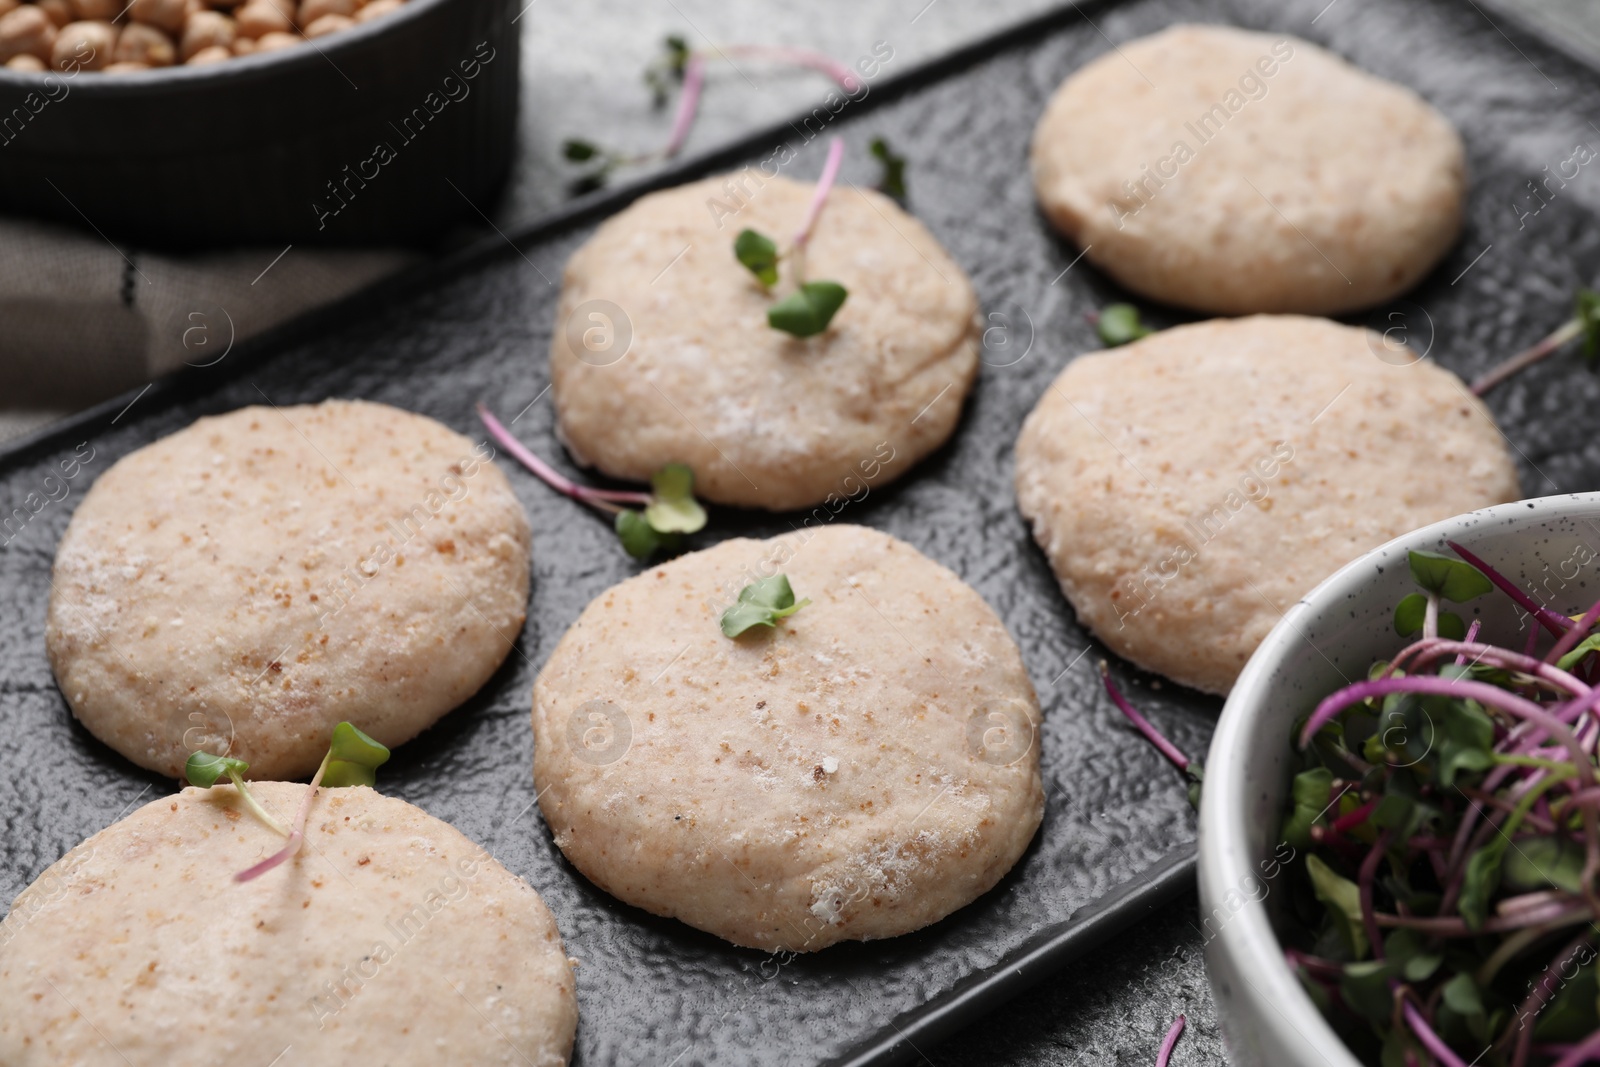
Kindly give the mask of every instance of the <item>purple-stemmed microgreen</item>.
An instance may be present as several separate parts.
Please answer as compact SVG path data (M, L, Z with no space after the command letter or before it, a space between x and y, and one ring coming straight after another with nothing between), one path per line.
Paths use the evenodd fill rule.
M720 618L720 627L726 637L736 638L758 626L774 629L778 621L793 614L812 602L808 599L797 601L787 576L780 574L746 585L739 594L736 603L724 611Z
M797 286L795 291L769 307L768 322L771 327L801 338L813 336L825 331L848 296L847 290L836 281L806 280L805 250L839 172L844 148L842 140L835 138L830 145L826 161L801 224L787 250L781 252L774 240L748 227L736 236L733 248L735 258L753 275L764 291L770 293L779 280L779 264L786 260L792 263Z
M1600 766L1596 760L1600 695L1587 680L1600 646L1594 639L1600 603L1574 621L1543 608L1470 550L1450 542L1459 560L1435 553L1411 553L1411 575L1423 592L1407 597L1395 628L1421 636L1360 680L1325 696L1295 734L1304 767L1294 778L1283 837L1304 855L1291 862L1293 885L1283 899L1305 927L1303 942L1290 949L1289 960L1323 1010L1341 1020L1362 1060L1463 1066L1469 1062L1519 1067L1571 1062L1568 1047L1600 1047L1600 1027L1591 944L1600 918ZM1554 637L1543 659L1535 654L1540 626L1523 652L1486 643L1476 623L1455 640L1441 604L1482 597L1497 587Z
M185 766L185 776L189 783L200 788L208 789L214 786L219 778L226 777L234 786L247 810L266 826L282 836L288 836L289 832L280 822L262 808L250 791L243 777L244 772L248 770L249 764L235 758L214 755L203 751L197 751L190 755Z
M241 883L251 881L288 861L297 853L304 839L304 829L312 802L320 787L371 786L375 783L375 770L389 759L389 750L348 722L340 722L334 728L329 748L310 783L304 792L286 841L280 850L254 865L235 874L234 880Z
M707 523L707 514L693 494L693 471L679 462L668 464L651 476L652 492L602 489L583 485L564 476L526 447L481 403L477 413L491 437L531 472L556 491L612 517L614 529L625 551L636 560L648 559L655 551L676 551L684 535L700 531Z
M1592 370L1600 358L1600 293L1581 288L1575 295L1573 317L1535 344L1498 364L1472 382L1471 391L1480 397L1505 380L1554 354L1575 339L1583 338L1582 354Z
M1102 343L1107 347L1118 347L1135 341L1156 332L1142 323L1139 310L1134 305L1126 303L1115 303L1108 306L1090 318Z
M666 142L659 150L637 154L617 153L580 138L564 141L563 154L569 163L596 165L573 183L574 192L587 192L600 187L616 168L670 160L680 153L694 124L704 87L707 64L714 59L748 58L769 61L824 73L848 93L856 93L863 85L861 79L847 66L823 54L804 48L753 44L714 46L704 50L691 50L682 36L667 36L663 54L646 66L644 80L651 90L655 107L664 106L673 83L681 86L678 108Z
M1203 781L1203 767L1200 761L1191 759L1166 737L1137 710L1127 700L1113 681L1108 662L1101 660L1098 666L1104 688L1113 702L1145 738L1180 771L1184 773L1188 781L1188 797L1192 806L1198 809Z

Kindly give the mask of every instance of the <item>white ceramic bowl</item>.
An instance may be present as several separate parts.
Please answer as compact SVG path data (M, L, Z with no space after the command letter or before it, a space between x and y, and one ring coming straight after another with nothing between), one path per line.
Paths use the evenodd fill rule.
M1227 700L1207 759L1199 829L1199 885L1207 968L1233 1067L1361 1067L1317 1010L1286 963L1271 923L1286 846L1279 836L1290 777L1292 724L1346 681L1362 680L1372 661L1390 656L1404 644L1391 626L1396 601L1414 589L1406 552L1419 548L1448 552L1445 541L1457 541L1557 612L1576 615L1600 598L1600 492L1516 502L1466 514L1406 534L1346 565L1295 604L1254 653ZM1482 618L1485 638L1519 648L1530 623L1508 597L1497 591L1457 610L1468 620Z

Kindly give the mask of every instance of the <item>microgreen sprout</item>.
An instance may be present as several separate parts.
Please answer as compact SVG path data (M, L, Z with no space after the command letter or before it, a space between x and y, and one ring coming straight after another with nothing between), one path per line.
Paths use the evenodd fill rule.
M1198 809L1203 781L1203 767L1200 761L1189 758L1128 702L1111 677L1108 662L1101 660L1098 666L1104 688L1114 703L1145 738L1180 771L1184 773L1188 781L1187 793L1192 806Z
M768 322L771 327L801 338L813 336L826 330L849 293L837 282L805 279L804 252L829 193L836 180L843 156L843 142L836 137L830 145L828 156L802 223L788 251L780 251L775 241L753 229L745 228L735 238L733 249L735 257L768 293L779 282L779 263L786 259L792 261L797 284L796 290L768 308Z
M1474 380L1470 390L1480 397L1505 380L1550 356L1575 339L1583 338L1582 353L1592 371L1600 361L1600 293L1586 289L1579 289L1574 298L1574 316L1537 343L1505 360Z
M1133 304L1117 303L1106 307L1092 319L1101 342L1108 347L1117 347L1137 340L1156 332L1142 324L1139 311Z
M691 51L684 37L673 34L664 39L662 53L646 67L643 78L652 93L653 103L656 108L665 107L672 85L683 83Z
M1458 614L1440 610L1441 599L1460 604L1491 592L1495 586L1480 570L1466 562L1426 550L1412 550L1408 555L1411 576L1425 592L1410 594L1400 600L1394 612L1394 626L1399 636L1409 636L1420 632L1424 638L1442 637L1460 641L1466 636L1467 626Z
M724 611L720 619L721 630L728 638L736 638L758 625L774 629L778 620L788 617L811 603L809 599L797 601L786 574L778 574L743 587L736 603Z
M527 448L481 403L477 411L490 436L552 489L613 517L613 527L625 551L632 557L643 561L657 551L675 551L685 534L697 532L707 524L707 513L693 495L693 471L681 463L669 463L651 476L652 491L610 490L581 485L565 477Z
M208 789L215 785L219 778L226 776L235 787L246 808L261 822L280 835L288 836L289 832L257 802L243 778L243 773L248 770L248 763L231 757L219 756L198 750L190 755L185 766L185 776L192 785Z
M388 749L348 722L341 722L334 728L329 749L304 793L284 846L277 852L249 868L234 874L235 881L248 882L270 871L293 857L298 851L304 839L304 828L312 802L320 786L374 785L376 768L388 760L390 754Z
M903 204L907 198L905 179L906 159L894 152L886 140L881 136L873 139L869 145L870 154L882 165L882 174L877 189L886 195Z
M1295 733L1302 767L1294 777L1281 834L1294 853L1283 907L1302 924L1285 932L1288 961L1324 1012L1334 1017L1364 1063L1571 1067L1600 1052L1600 970L1591 947L1600 919L1600 689L1592 685L1600 671L1600 602L1574 620L1542 607L1471 550L1450 541L1455 557L1427 551L1409 554L1410 575L1420 589L1396 606L1396 629L1419 638L1319 702ZM1467 602L1498 588L1537 620L1523 652L1482 640L1477 620L1458 637L1439 604Z
M769 61L817 71L828 76L851 95L862 87L862 80L847 66L823 54L803 48L749 44L713 46L705 50L691 50L682 36L672 35L665 38L663 52L644 69L644 81L651 91L654 107L664 107L674 84L680 86L679 104L666 144L658 150L634 155L610 151L582 139L564 141L563 153L568 162L576 164L598 164L571 184L575 194L600 188L615 168L669 160L681 151L695 120L709 62L713 59L731 60L738 57Z
M1168 1067L1171 1055L1186 1024L1186 1017L1180 1013L1176 1018L1169 1029L1161 1045L1155 1067Z

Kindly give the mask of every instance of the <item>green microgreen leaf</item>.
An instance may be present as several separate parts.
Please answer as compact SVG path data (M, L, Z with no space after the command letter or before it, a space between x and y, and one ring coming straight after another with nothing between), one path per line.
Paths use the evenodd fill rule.
M1388 984L1395 970L1385 961L1357 961L1346 965L1339 986L1341 994L1347 1004L1361 1014L1375 1021L1386 1020L1392 1012L1393 1000Z
M589 161L602 154L600 149L592 143L578 139L568 139L563 144L563 156L567 161L576 163Z
M1204 782L1204 771L1201 761L1197 759L1191 759L1185 769L1185 774L1187 778L1187 796L1192 808L1199 811Z
M1408 555L1412 577L1422 588L1446 600L1462 603L1492 591L1494 586L1485 575L1475 567L1459 559L1424 550L1411 550Z
M1523 892L1554 887L1576 894L1583 892L1582 874L1586 856L1583 844L1571 838L1551 836L1536 836L1517 840L1515 848L1506 851L1503 864L1502 880L1507 886Z
M778 620L791 615L811 603L809 599L797 601L786 575L779 574L745 586L740 592L737 602L722 614L720 623L723 634L734 639L756 626L775 627Z
M664 533L654 528L640 511L625 509L615 515L614 528L625 551L632 558L642 561L649 558L658 551L669 552L676 550L682 539L682 535L677 533Z
M1368 944L1362 921L1359 890L1355 883L1339 875L1316 854L1307 854L1306 866L1316 898L1325 906L1346 948L1356 960L1366 956Z
M1297 850L1304 850L1311 845L1310 832L1318 817L1328 808L1331 797L1333 774L1327 767L1319 767L1296 774L1292 784L1292 810L1282 829L1281 836Z
M1142 324L1139 311L1133 304L1117 303L1108 306L1100 312L1096 324L1096 330L1102 342L1108 347L1116 347L1132 342L1156 332Z
M798 337L810 337L825 330L848 296L847 290L834 281L814 281L803 284L798 290L771 307L768 312L768 325Z
M686 39L678 35L668 35L663 43L664 54L647 65L643 75L645 81L652 91L653 103L657 108L664 106L673 82L683 82L690 54Z
M1459 897L1458 908L1469 929L1476 931L1481 928L1488 916L1491 900L1500 885L1505 838L1501 837L1475 851L1468 859L1463 886Z
M870 142L869 149L872 156L882 164L882 176L877 187L880 191L894 199L903 203L907 197L904 174L906 162L905 158L894 153L884 138L876 137Z
M697 532L706 525L708 515L693 495L694 475L689 467L679 462L666 465L652 476L652 502L643 510L643 517L650 528L660 534L684 534Z
M1575 314L1582 330L1583 342L1582 351L1585 359L1593 369L1600 360L1600 293L1586 289L1579 289L1575 296Z
M327 767L321 784L331 787L359 785L375 786L375 770L390 758L390 750L345 720L335 726L330 744Z
M1590 652L1600 649L1600 634L1592 634L1559 659L1557 666L1563 670L1570 671Z
M734 256L758 279L763 286L769 288L776 284L779 277L778 273L779 253L774 241L753 229L745 228L737 236L734 243Z
M185 767L185 776L190 783L201 788L211 788L219 778L226 776L232 779L242 775L248 769L249 763L229 757L215 755L202 751L196 751L188 757Z
M1458 774L1463 771L1480 772L1493 767L1494 723L1476 702L1448 701L1437 727L1440 782L1447 788L1454 786Z
M1405 637L1420 632L1424 624L1427 602L1427 597L1419 593L1412 593L1402 598L1395 608L1394 619L1394 628L1400 636Z

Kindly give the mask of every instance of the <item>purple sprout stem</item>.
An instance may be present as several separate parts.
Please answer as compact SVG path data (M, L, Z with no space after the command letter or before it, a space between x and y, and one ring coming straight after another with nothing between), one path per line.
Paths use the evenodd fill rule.
M1187 771L1190 763L1189 758L1161 733L1125 699L1110 676L1108 664L1103 660L1098 664L1104 686L1111 699L1147 740L1153 745L1180 771Z
M1574 625L1571 620L1538 604L1519 589L1512 582L1471 552L1455 542L1449 541L1447 545L1464 560L1482 572L1492 582L1538 620L1554 635L1559 637Z
M1582 333L1582 322L1575 317L1532 346L1510 357L1474 380L1470 387L1474 395L1481 396L1501 382L1549 356Z
M1161 1045L1156 1062L1156 1067L1167 1067L1173 1050L1186 1025L1186 1019L1183 1014L1179 1014L1170 1027Z
M682 148L694 123L705 80L705 58L697 53L690 56L685 64L683 85L680 97L678 110L665 147L660 151L660 158L667 159L673 158Z
M1579 1044L1569 1046L1562 1057L1554 1062L1553 1067L1578 1067L1600 1057L1600 1031L1596 1031Z
M324 757L311 782L304 793L287 840L279 851L256 864L234 875L235 881L240 883L249 882L275 868L290 859L297 853L304 838L304 828L312 801L319 787L332 755L331 748Z
M1386 829L1379 835L1359 868L1357 883L1363 928L1368 938L1375 959L1384 959L1383 941L1377 924L1373 900L1376 871L1392 839L1393 831Z
M1532 909L1513 917L1497 915L1491 916L1477 929L1470 928L1464 919L1457 916L1407 916L1378 912L1375 917L1380 928L1406 927L1434 936L1450 938L1474 938L1486 933L1505 933L1533 926L1551 924L1559 926L1577 922L1587 922L1596 917L1595 911L1586 904L1559 906L1555 903L1540 909Z
M1471 656L1473 661L1521 672L1550 682L1578 696L1588 695L1592 688L1569 672L1563 670L1546 661L1491 645L1465 640L1460 642L1437 639L1418 641L1397 655L1391 665L1391 671L1405 665L1407 661L1415 659L1411 666L1413 672L1453 652L1458 654L1458 662L1465 662L1464 657Z
M480 404L477 409L480 417L491 437L534 474L557 492L596 508L613 514L621 510L619 504L649 505L652 500L650 494L636 491L606 490L580 485L562 475L522 444L484 405Z
M1469 1067L1466 1063L1436 1034L1422 1014L1408 998L1403 1003L1404 1016L1412 1031L1431 1054L1447 1067Z
M835 136L831 142L823 169L817 183L802 224L794 238L794 245L797 250L804 248L835 182L841 165L844 148L843 140Z
M1470 644L1474 643L1481 628L1481 620L1475 619L1470 626L1465 636L1464 643ZM1464 653L1457 655L1456 665L1464 665L1467 661Z
M738 55L761 59L768 59L818 71L828 76L848 93L855 93L863 84L858 76L846 65L824 54L804 48L755 44L722 46L718 51L726 55Z
M1597 601L1572 628L1562 635L1545 657L1545 661L1553 664L1573 649L1588 633L1600 618L1600 601Z

